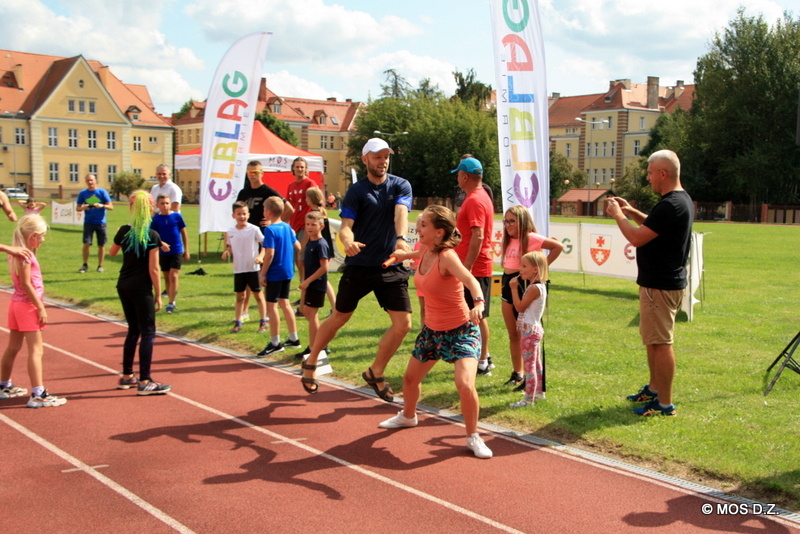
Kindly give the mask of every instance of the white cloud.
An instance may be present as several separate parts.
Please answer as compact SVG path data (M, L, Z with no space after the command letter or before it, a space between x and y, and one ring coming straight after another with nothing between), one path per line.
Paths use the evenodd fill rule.
M267 85L276 95L287 97L302 98L320 100L324 100L330 97L343 98L340 94L332 93L319 84L290 73L286 70L282 70L274 73L268 73L264 75L267 81Z

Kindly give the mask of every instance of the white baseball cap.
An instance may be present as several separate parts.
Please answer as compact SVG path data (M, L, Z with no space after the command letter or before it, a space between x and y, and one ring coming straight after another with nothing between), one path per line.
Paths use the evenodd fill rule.
M362 150L362 156L368 153L373 152L379 152L383 150L389 150L389 154L394 154L394 151L390 148L388 144L385 140L378 138L372 138L367 141Z

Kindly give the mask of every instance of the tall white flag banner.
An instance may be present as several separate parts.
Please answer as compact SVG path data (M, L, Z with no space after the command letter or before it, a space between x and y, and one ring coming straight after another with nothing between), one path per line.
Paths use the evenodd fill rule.
M549 173L548 106L544 46L537 0L491 0L491 4L496 78L498 131L503 211L514 205L521 205L530 210L539 233L549 236Z
M232 45L219 64L210 88L204 115L200 191L200 215L199 232L225 231L232 225L231 207L244 183L260 82L262 70L271 33L260 32L245 36Z

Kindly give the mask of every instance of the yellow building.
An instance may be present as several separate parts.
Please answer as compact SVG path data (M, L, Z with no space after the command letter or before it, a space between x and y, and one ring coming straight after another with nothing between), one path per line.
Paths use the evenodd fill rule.
M153 180L157 164L172 161L173 147L172 127L167 119L157 114L145 86L124 84L101 63L78 56L66 58L4 50L0 50L0 183L4 187L21 187L36 199L73 198L85 187L84 176L89 173L97 175L99 186L108 189L117 173L131 171Z
M267 110L270 114L286 123L298 139L298 148L320 155L324 161L324 182L329 194L344 194L350 183L350 169L347 163L349 138L354 134L354 121L365 105L348 99L341 103L334 98L315 100L279 96L266 87L266 80L262 78L256 108L257 113ZM176 134L176 152L180 153L197 148L202 145L204 102L194 102L185 116L172 118ZM176 172L176 182L191 201L199 196L200 170L181 170Z
M690 109L693 96L694 86L678 81L674 87L660 87L658 77L648 77L647 84L633 84L629 79L610 81L608 92L574 97L562 97L556 93L550 98L549 107L550 148L565 155L575 167L587 173L588 187L606 189L622 176L627 165L638 160L640 151L649 141L651 131L661 113L671 113L679 108Z

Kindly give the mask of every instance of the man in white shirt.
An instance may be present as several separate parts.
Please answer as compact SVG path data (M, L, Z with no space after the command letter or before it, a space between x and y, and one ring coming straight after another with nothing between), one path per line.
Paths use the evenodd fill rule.
M155 206L159 195L169 195L171 203L171 211L176 212L180 212L182 197L182 191L178 185L171 181L171 170L169 166L165 164L160 164L156 170L156 177L159 183L152 187L150 193Z

